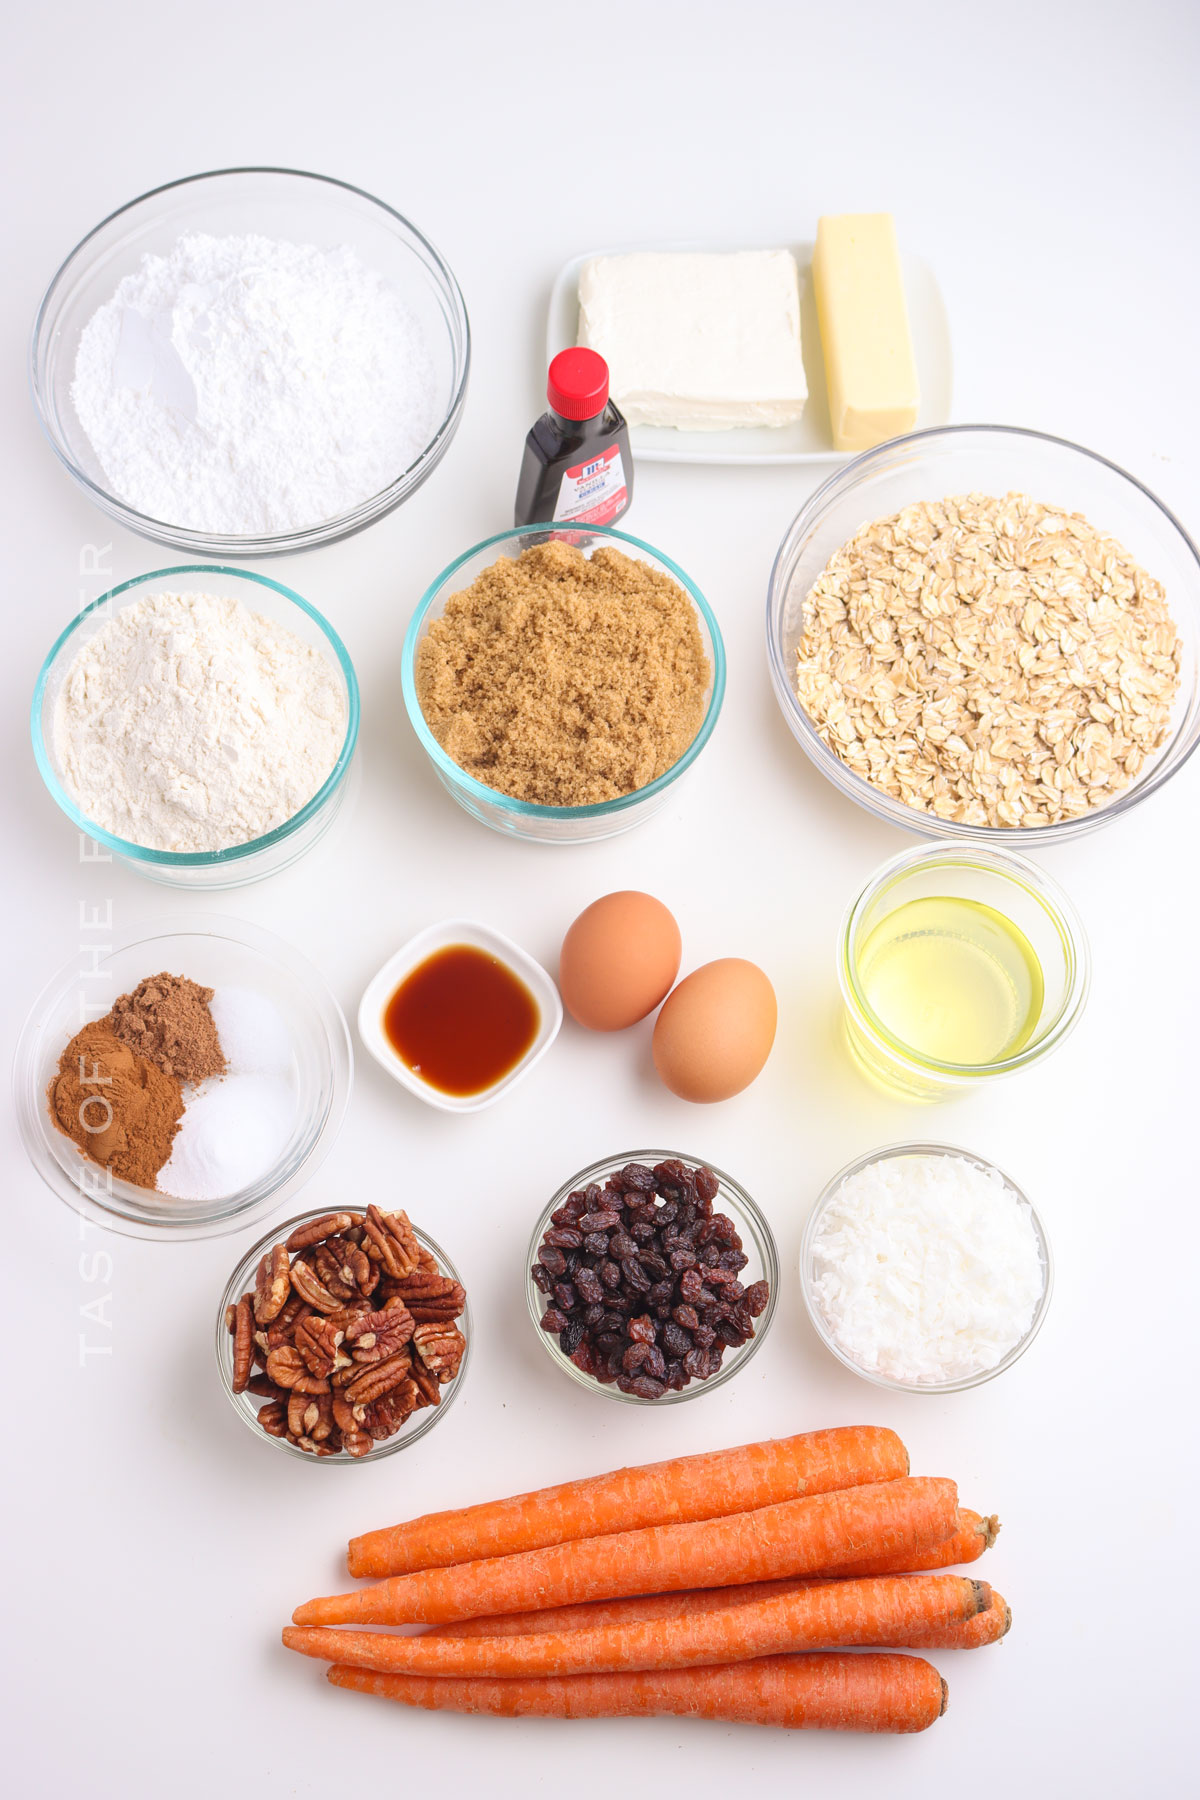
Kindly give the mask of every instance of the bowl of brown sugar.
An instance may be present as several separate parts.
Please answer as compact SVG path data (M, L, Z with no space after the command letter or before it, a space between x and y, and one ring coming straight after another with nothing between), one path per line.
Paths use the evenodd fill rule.
M674 562L636 538L603 527L533 527L498 534L458 557L431 585L414 614L403 648L402 687L411 723L442 784L473 817L504 834L549 842L593 842L629 829L659 808L673 783L690 768L712 733L725 691L725 655L717 621L700 590Z

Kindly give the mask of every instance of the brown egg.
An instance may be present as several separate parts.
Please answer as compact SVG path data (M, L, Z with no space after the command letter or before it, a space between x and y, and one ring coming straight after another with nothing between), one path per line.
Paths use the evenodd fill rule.
M559 984L565 1008L579 1023L592 1030L607 1031L625 1029L645 1017L666 997L679 970L682 940L675 918L659 900L638 891L619 891L595 901L573 922L564 939L560 957Z
M727 1099L745 1089L760 1073L772 1048L777 1024L777 1001L769 979L755 964L738 958L722 958L699 967L678 985L664 1004L654 1027L652 1050L658 1075L672 1092L689 1101L707 1103Z

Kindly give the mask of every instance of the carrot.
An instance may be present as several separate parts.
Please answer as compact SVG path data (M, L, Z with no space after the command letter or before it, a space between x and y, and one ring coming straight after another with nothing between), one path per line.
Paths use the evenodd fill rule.
M991 1604L972 1618L950 1627L940 1634L934 1627L915 1634L906 1641L908 1647L922 1649L975 1649L1000 1641L1011 1628L1012 1618L1011 1609L1003 1598L995 1589L991 1589Z
M909 1456L897 1435L886 1428L865 1426L825 1430L617 1471L463 1509L435 1513L351 1539L347 1558L351 1576L376 1578L521 1552L567 1541L754 1510L800 1496L906 1476Z
M381 1671L463 1677L540 1677L730 1664L787 1652L852 1645L885 1647L909 1644L923 1632L961 1625L991 1605L989 1586L958 1576L914 1576L822 1583L701 1613L681 1614L674 1618L508 1637L465 1639L290 1627L283 1631L283 1645L310 1656Z
M719 1588L625 1598L529 1612L472 1619L430 1627L423 1635L427 1638L483 1638L512 1637L638 1623L666 1622L682 1617L724 1611L747 1602L789 1594L823 1581L835 1581L839 1578L828 1576L755 1583ZM993 1588L991 1606L968 1621L939 1628L927 1627L889 1643L911 1648L975 1648L1000 1640L1011 1626L1011 1611ZM918 1581L926 1578L915 1574L909 1579Z
M432 1623L624 1595L708 1587L824 1571L866 1555L914 1555L954 1533L957 1517L956 1489L948 1479L904 1479L840 1490L711 1520L629 1531L448 1568L427 1570L385 1580L359 1592L315 1599L295 1609L292 1622L299 1625Z
M997 1515L982 1516L968 1509L960 1509L956 1533L923 1553L920 1560L904 1560L903 1555L870 1559L838 1570L839 1575L863 1577L893 1573L905 1573L953 1566L973 1562L993 1545L1000 1530L1000 1521Z
M868 1732L915 1732L927 1728L945 1711L948 1689L936 1670L922 1658L891 1654L825 1654L772 1657L725 1667L516 1680L431 1677L390 1674L336 1664L327 1671L330 1683L425 1709L498 1715L571 1718L673 1715L800 1729L823 1729Z

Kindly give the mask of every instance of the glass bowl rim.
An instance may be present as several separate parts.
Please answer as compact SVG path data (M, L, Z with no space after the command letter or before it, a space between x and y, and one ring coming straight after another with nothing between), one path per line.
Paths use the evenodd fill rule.
M80 1204L59 1186L31 1148L32 1122L38 1110L37 1087L25 1080L32 1051L44 1023L45 1007L67 981L79 977L79 951L58 966L37 990L18 1033L11 1066L11 1090L19 1137L32 1169L54 1195L81 1218L114 1234L147 1242L196 1242L230 1235L257 1224L282 1202L277 1197L285 1187L298 1194L323 1164L345 1121L354 1080L354 1049L348 1023L335 992L309 957L270 929L232 914L187 911L138 921L112 934L105 948L106 957L134 950L165 937L209 936L232 941L241 948L282 961L290 977L303 985L332 1026L331 1059L332 1091L328 1110L303 1162L275 1188L234 1212L193 1214L179 1219L110 1208L91 1195L89 1204ZM73 1185L60 1164L53 1163L67 1186Z
M838 978L844 1003L854 1017L856 1026L872 1035L892 1057L916 1073L937 1075L967 1085L1021 1070L1053 1051L1069 1036L1079 1021L1091 989L1091 955L1089 941L1079 913L1063 888L1044 870L1015 852L984 845L937 839L900 852L881 865L846 908L838 933ZM1063 998L1052 1023L1043 1035L1008 1057L984 1064L953 1063L914 1054L913 1048L894 1035L871 1008L858 982L850 947L864 912L897 878L927 863L934 864L948 860L984 867L1011 880L1034 896L1054 925L1064 949L1068 973Z
M457 428L465 401L471 361L470 322L458 280L432 241L403 214L367 190L333 176L281 165L247 164L204 170L154 186L111 211L78 241L55 270L38 304L30 336L27 365L31 396L40 427L56 457L102 509L148 539L203 553L212 545L216 554L266 556L302 551L350 536L383 516L415 489L440 460ZM82 469L54 429L40 370L40 353L47 316L65 275L90 243L118 219L160 196L203 183L247 176L282 176L335 189L371 204L413 236L427 253L453 312L455 364L462 361L445 415L422 452L385 487L347 511L313 525L276 533L214 533L157 519L127 504Z
M1110 803L1075 817L1040 826L979 826L943 819L893 798L844 763L825 744L793 689L776 625L776 607L787 594L781 585L784 571L801 539L819 520L834 493L851 486L856 475L902 447L980 435L1032 442L1074 454L1120 478L1147 500L1176 535L1193 562L1200 586L1200 548L1172 510L1141 480L1115 461L1070 439L1026 427L979 421L931 427L890 439L863 452L834 470L804 501L785 532L772 563L767 587L766 634L769 672L778 703L799 744L820 772L853 802L916 835L984 844L1008 842L1056 844L1122 815L1164 785L1200 747L1200 730L1172 761L1160 751L1146 778L1119 792Z
M336 630L312 604L288 586L256 571L213 563L180 565L152 571L130 579L106 591L77 614L60 633L43 662L36 681L29 714L35 760L49 795L77 828L124 859L172 869L219 869L268 850L285 841L316 815L343 780L356 749L361 715L359 683L350 655ZM335 765L319 789L296 814L258 838L217 851L199 852L161 851L120 838L89 820L66 794L53 767L42 728L42 712L46 687L57 659L90 616L128 590L169 578L193 574L210 575L248 581L269 588L295 605L316 624L333 651L347 689L347 721L345 737Z
M723 703L726 683L726 655L718 620L700 589L678 564L650 543L610 527L558 521L511 528L480 541L450 562L426 589L413 614L404 639L401 666L402 690L411 725L436 770L473 798L516 817L544 820L574 819L585 820L615 815L663 791L690 767L711 736ZM544 536L560 538L585 533L641 550L665 568L686 592L707 628L712 648L712 684L706 711L697 733L677 761L653 781L615 799L577 806L557 806L521 801L479 781L444 752L425 722L415 689L415 660L422 626L435 600L461 567L479 554L516 538Z
M893 1392L942 1396L979 1387L1009 1369L1023 1355L1039 1333L1047 1314L1054 1287L1054 1259L1043 1219L1025 1191L1002 1167L983 1155L943 1141L919 1140L894 1143L868 1151L847 1163L824 1186L813 1205L804 1226L799 1257L800 1286L808 1318L824 1347L851 1372L874 1386ZM874 1163L907 1156L936 1156L960 1158L998 1175L1006 1187L1028 1208L1045 1274L1042 1292L1025 1333L997 1364L974 1374L944 1383L908 1383L864 1369L834 1342L810 1288L809 1263L818 1225L842 1182Z
M320 1466L350 1466L373 1463L410 1446L429 1433L449 1411L466 1376L475 1337L468 1290L453 1262L435 1239L415 1224L411 1225L419 1244L438 1258L440 1268L464 1289L464 1309L457 1322L467 1343L458 1370L438 1406L421 1409L428 1417L411 1431L397 1433L357 1459L343 1452L324 1457L300 1450L283 1438L276 1438L264 1431L241 1403L243 1396L233 1392L231 1378L225 1367L223 1354L231 1340L225 1321L226 1310L253 1284L253 1265L272 1244L283 1241L296 1228L341 1210L357 1210L334 1205L310 1209L280 1222L243 1253L227 1279L217 1311L214 1349L220 1383L235 1413L256 1436L295 1458ZM238 1280L243 1270L251 1272L249 1280Z
M774 1233L762 1209L743 1186L712 1161L681 1152L658 1149L641 1149L600 1158L562 1184L537 1218L526 1253L524 1276L527 1310L537 1337L554 1365L587 1390L619 1403L660 1408L700 1397L733 1378L759 1350L774 1319L779 1296L780 1261ZM650 1165L675 1159L694 1168L708 1167L749 1221L758 1240L754 1247L761 1252L763 1275L769 1284L768 1304L755 1323L754 1334L714 1376L689 1383L679 1391L669 1390L654 1400L621 1392L614 1384L604 1384L576 1367L541 1327L540 1303L544 1298L533 1282L531 1271L551 1215L572 1192L633 1162Z

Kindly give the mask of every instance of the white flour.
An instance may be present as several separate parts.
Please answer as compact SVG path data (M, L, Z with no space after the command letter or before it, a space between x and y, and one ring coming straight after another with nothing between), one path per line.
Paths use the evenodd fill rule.
M243 607L237 600L207 594L151 594L117 612L79 652L64 678L54 712L54 751L62 784L85 817L119 837L150 848L178 852L213 851L244 843L285 823L317 792L336 764L347 730L347 704L339 674L326 656L280 624Z
M326 250L261 237L183 236L167 256L146 255L84 327L77 352L71 399L114 494L141 513L172 525L219 534L266 535L311 527L360 504L390 485L423 451L436 428L433 368L419 323L391 287L346 247Z

